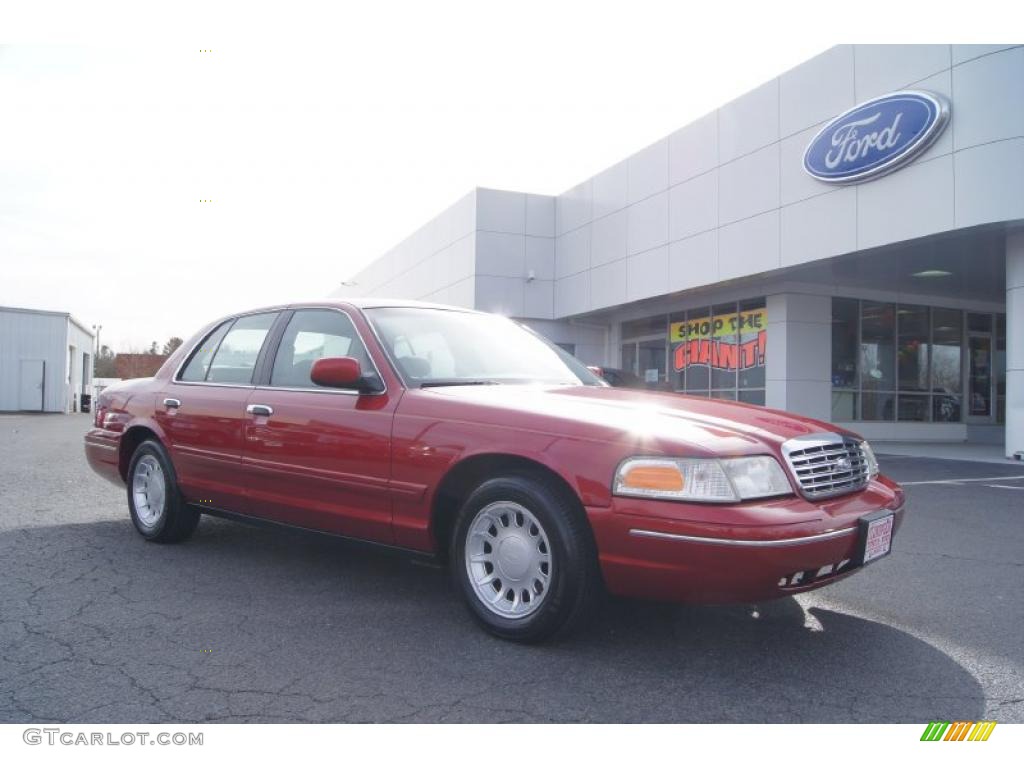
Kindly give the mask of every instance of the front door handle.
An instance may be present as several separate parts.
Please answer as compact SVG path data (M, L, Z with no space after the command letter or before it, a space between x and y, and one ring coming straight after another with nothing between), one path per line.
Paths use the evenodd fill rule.
M247 413L257 416L263 416L268 417L273 414L273 409L270 405L256 404L251 404L247 406Z
M180 400L173 398L165 398L163 401L164 406L170 409L172 408L175 409L180 408L181 404Z

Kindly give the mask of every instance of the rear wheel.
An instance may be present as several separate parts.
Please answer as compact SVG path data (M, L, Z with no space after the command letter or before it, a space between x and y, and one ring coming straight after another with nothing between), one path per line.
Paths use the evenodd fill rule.
M180 495L173 466L163 446L155 440L146 440L138 446L129 464L127 488L130 514L137 531L148 540L166 543L182 541L190 537L198 524L199 513L185 504Z
M577 627L588 615L600 592L595 549L587 521L575 500L539 476L511 476L485 481L469 496L458 515L451 544L453 577L474 617L490 632L502 638L522 642L537 642Z

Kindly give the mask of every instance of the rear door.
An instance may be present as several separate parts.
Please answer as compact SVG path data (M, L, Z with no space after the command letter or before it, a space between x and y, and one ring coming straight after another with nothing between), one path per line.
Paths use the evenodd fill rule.
M188 502L239 513L247 512L247 502L241 475L241 461L246 402L253 387L254 375L271 328L279 313L269 312L241 316L225 322L213 330L194 350L183 367L177 371L155 403L156 419L166 435L181 491Z
M322 357L349 356L359 360L363 370L379 374L349 314L338 308L296 309L281 321L282 332L273 357L267 359L258 386L249 393L243 466L251 514L282 522L385 543L393 542L389 485L391 430L397 393L387 391L371 394L320 387L309 378L313 362Z

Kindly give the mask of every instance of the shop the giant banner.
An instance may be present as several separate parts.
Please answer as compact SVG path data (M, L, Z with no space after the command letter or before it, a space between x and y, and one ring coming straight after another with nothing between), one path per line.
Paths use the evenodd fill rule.
M699 365L722 370L743 370L766 365L767 309L760 309L704 317L671 324L669 334L674 369L681 372L690 366Z

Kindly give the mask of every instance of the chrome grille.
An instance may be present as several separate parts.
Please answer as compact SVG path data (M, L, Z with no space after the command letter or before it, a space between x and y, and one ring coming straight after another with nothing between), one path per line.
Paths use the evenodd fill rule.
M803 495L809 498L825 498L853 492L864 488L870 480L868 463L859 441L849 437L831 433L811 435L792 439L783 444L782 449L793 475L797 480Z

